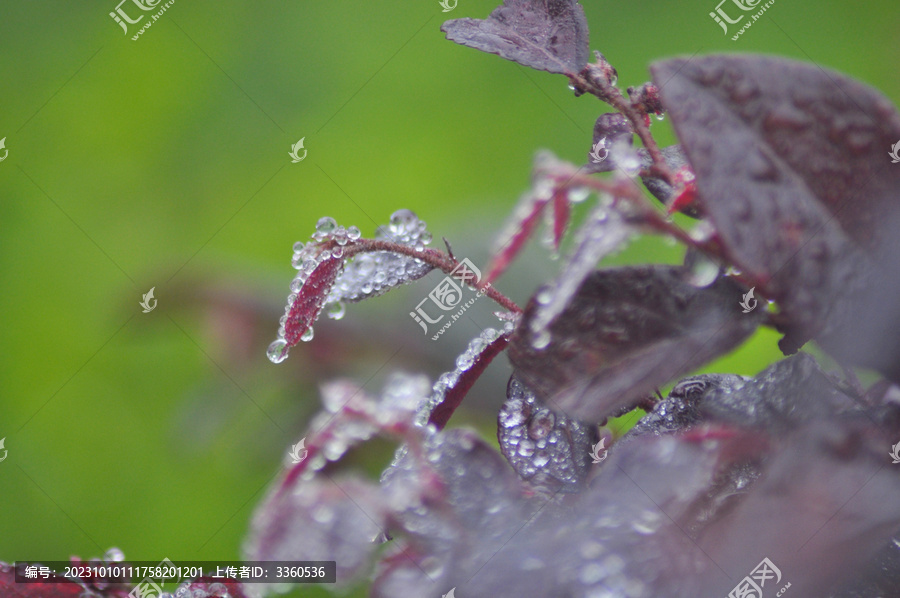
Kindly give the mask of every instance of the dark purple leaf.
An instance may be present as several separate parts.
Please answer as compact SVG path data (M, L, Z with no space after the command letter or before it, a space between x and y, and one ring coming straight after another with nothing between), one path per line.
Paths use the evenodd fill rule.
M590 456L592 445L599 440L597 429L566 417L558 411L553 411L542 404L524 382L513 376L509 381L506 401L500 411L498 418L498 439L501 451L519 475L534 487L551 494L557 491L570 492L580 491L591 464Z
M538 395L569 416L586 421L597 421L652 394L656 388L734 348L750 335L764 318L764 310L743 314L738 304L744 290L730 279L720 278L707 288L699 288L687 282L689 273L681 267L665 266L621 268L594 272L581 285L571 301L547 329L547 337L534 336L532 322L540 310L541 292L530 303L510 343L509 355L513 364L529 381Z
M721 240L734 263L770 297L777 301L790 322L782 347L792 352L816 334L829 351L849 360L900 376L896 353L898 341L884 341L886 328L894 340L899 326L897 284L883 282L898 279L896 261L887 259L896 249L900 169L892 168L887 152L900 136L900 116L880 93L841 74L803 63L760 56L713 56L656 63L651 68L686 154L696 173L698 199L716 227ZM876 260L889 271L876 274Z
M335 478L319 476L296 484L288 492L276 487L257 510L245 550L247 560L271 560L292 561L337 560L337 579L345 584L357 577L368 567L377 545L373 542L387 525L386 501L377 486L352 477Z
M704 415L715 421L748 427L760 427L771 433L779 433L825 415L834 415L857 408L857 404L844 392L838 388L834 380L824 373L809 354L800 353L774 364L757 376L739 385L712 388L703 395L699 408Z
M381 571L374 584L371 595L376 597L399 596L421 596L438 598L455 586L460 596L480 595L468 581L526 523L533 508L523 498L523 487L514 472L498 453L471 431L457 429L434 434L426 444L424 459L414 460L408 452L396 465L385 472L382 489L406 507L395 511L391 534L403 547L408 559L394 559ZM410 489L421 487L423 478L433 473L437 475L437 486L426 500L400 500L410 495ZM423 463L433 464L433 470L423 471Z
M553 73L568 74L578 73L587 63L589 55L587 22L582 8L576 0L505 0L503 4L494 10L486 20L464 18L446 21L440 29L454 42L503 57L523 65Z

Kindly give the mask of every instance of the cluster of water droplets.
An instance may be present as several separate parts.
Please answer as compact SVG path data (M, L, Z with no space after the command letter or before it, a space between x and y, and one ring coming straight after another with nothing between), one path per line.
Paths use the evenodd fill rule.
M328 304L340 305L342 301L355 302L383 294L395 287L411 282L426 275L433 268L423 261L415 258L387 251L360 253L350 261L332 289L327 301ZM427 229L426 223L418 218L414 212L403 208L393 213L388 226L379 227L375 235L376 240L386 240L411 247L421 253L432 240L432 235Z
M553 284L544 286L535 296L537 306L529 323L532 347L538 350L545 349L551 342L550 325L561 312L566 308L586 277L595 270L600 260L616 251L630 238L634 231L626 222L622 214L613 206L612 198L602 193L599 201L575 236L573 252Z
M514 377L509 383L508 398L501 409L498 418L498 437L503 454L521 477L543 484L551 478L562 484L564 490L576 492L587 473L592 441L588 426L551 410L538 401L533 392L518 379Z

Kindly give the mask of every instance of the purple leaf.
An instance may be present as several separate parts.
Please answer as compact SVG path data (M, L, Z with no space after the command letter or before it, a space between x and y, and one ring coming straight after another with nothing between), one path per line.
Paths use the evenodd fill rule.
M291 305L286 319L284 339L289 347L297 344L318 318L333 286L343 269L343 259L326 257L312 271L298 292L296 298Z
M501 451L519 475L533 486L551 494L561 490L565 492L577 492L581 490L591 462L590 455L592 444L598 441L597 430L545 407L522 381L513 376L509 381L506 401L500 411L498 418L498 439Z
M457 369L443 377L436 383L432 400L433 407L429 406L430 410L428 422L440 430L444 428L452 415L462 402L468 392L494 358L507 347L509 339L509 332L501 334L494 329L488 328L476 339L471 342L464 353L457 360Z
M554 73L575 74L586 65L589 55L587 24L582 7L574 0L505 0L503 4L494 10L486 20L464 18L446 21L440 29L454 42L503 57L529 67Z
M744 290L730 279L720 278L707 288L699 288L689 283L687 271L681 267L665 266L619 268L594 272L583 282L566 307L546 330L546 336L534 336L532 323L541 312L541 290L530 303L511 340L509 354L511 362L531 383L537 395L569 416L586 421L598 421L652 394L656 388L720 355L732 350L752 333L764 317L763 309L744 315L738 304Z
M698 200L715 225L730 259L771 298L778 302L790 324L781 346L790 353L817 334L827 350L854 363L873 366L900 378L900 366L896 358L899 303L897 281L895 229L899 222L900 169L892 168L886 152L900 136L900 116L879 92L843 75L815 66L776 58L752 56L713 56L657 62L651 69L688 158L696 171Z
M434 267L419 259L387 251L375 251L358 254L348 260L328 299L330 304L341 301L356 302L382 295L395 288L422 278ZM432 236L427 230L426 223L420 219L410 210L402 209L393 213L388 226L379 227L375 240L390 240L401 245L423 247L431 242Z
M532 508L523 498L523 487L514 472L496 451L471 431L456 429L433 434L426 443L424 458L416 460L408 452L383 478L383 492L398 499L390 531L396 542L401 542L411 559L396 561L381 571L373 586L372 596L425 596L438 598L455 586L460 596L478 595L474 586L466 583L527 521ZM416 499L414 490L433 474L437 475L435 487L427 498ZM424 463L433 464L433 469L423 470Z
M551 198L550 192L543 188L536 191L530 191L523 196L509 221L495 243L496 251L481 282L482 285L490 284L503 274L523 248L539 222L540 217Z
M297 484L289 491L274 489L258 509L253 519L250 535L245 550L247 560L273 560L292 561L337 560L337 581L346 583L362 574L368 566L377 546L374 541L387 525L385 502L380 490L376 485L353 478L334 478L321 476Z

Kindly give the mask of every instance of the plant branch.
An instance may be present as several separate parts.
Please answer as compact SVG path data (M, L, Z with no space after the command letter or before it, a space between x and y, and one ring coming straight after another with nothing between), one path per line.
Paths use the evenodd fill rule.
M452 274L454 270L460 263L456 258L434 249L429 248L419 251L413 247L387 240L361 239L346 246L344 256L346 260L356 254L383 251L396 253L418 259L448 274ZM491 286L480 287L478 282L468 279L460 281L474 290L483 291L487 296L506 309L517 314L523 311L516 303Z

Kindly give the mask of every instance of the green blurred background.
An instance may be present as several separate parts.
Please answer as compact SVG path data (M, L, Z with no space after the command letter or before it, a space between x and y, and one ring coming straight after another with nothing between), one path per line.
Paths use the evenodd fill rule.
M0 4L0 130L10 154L0 165L0 347L0 432L10 453L0 465L0 560L59 560L100 555L114 545L133 560L238 559L251 514L317 405L317 384L326 379L349 376L376 393L386 372L399 369L438 375L481 327L495 324L486 299L436 343L425 337L407 314L426 294L436 277L351 309L344 320L319 322L314 342L295 349L286 363L276 366L265 359L265 347L274 338L292 275L291 245L308 238L318 217L328 215L369 235L399 207L416 211L436 236L451 239L456 253L484 264L494 235L528 183L533 152L544 147L571 161L584 162L594 120L605 107L591 97L573 98L563 77L538 72L447 42L438 29L444 18L485 17L495 0L463 0L446 15L437 2L177 1L135 42L109 16L118 0L76 2L18 1ZM586 1L592 48L602 50L618 70L622 88L646 82L648 63L672 55L739 51L779 54L838 69L881 89L896 104L900 98L900 6L896 1L780 0L736 43L708 17L715 1ZM490 439L509 368L505 358L497 361L450 424L476 426ZM536 242L497 286L521 303L559 267ZM705 370L753 374L778 357L775 334L762 331L741 349ZM608 263L678 262L682 252L656 239L640 239ZM390 446L353 452L349 465L376 473L390 458ZM145 315L137 302L153 286L159 307ZM287 151L302 136L309 155L293 165ZM667 121L652 126L661 145L675 142ZM328 595L315 587L297 594Z

